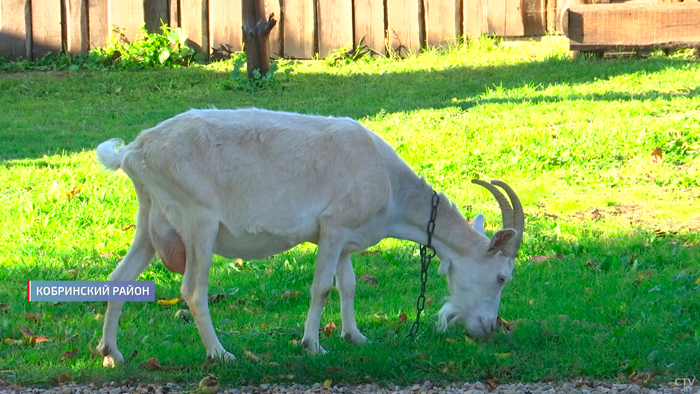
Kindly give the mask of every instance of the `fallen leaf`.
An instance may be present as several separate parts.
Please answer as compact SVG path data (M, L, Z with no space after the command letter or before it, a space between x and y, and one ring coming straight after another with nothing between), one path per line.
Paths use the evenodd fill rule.
M94 315L94 320L98 321L102 319L103 317L103 315L99 313L98 313Z
M657 147L651 153L651 159L652 163L656 163L657 164L663 162L663 151L662 149Z
M36 335L32 337L29 339L30 344L35 344L39 343L46 342L50 341L51 339L43 335Z
M434 298L430 297L431 298L426 299L425 304L426 307L429 306L434 303Z
M78 274L77 270L73 269L69 269L69 270L64 271L64 275L72 276L74 277L78 275Z
M554 256L558 259L563 259L564 256L563 253L558 253Z
M22 340L18 340L10 338L5 338L4 341L7 344L11 346L16 345L18 345L22 343Z
M270 268L266 268L264 272L267 275L269 275L273 273L273 270Z
M219 301L225 297L226 295L227 294L219 293L214 293L209 296L209 302L211 303Z
M499 380L497 377L493 377L493 378L484 380L484 383L489 391L492 391L496 389L499 385Z
M70 351L66 351L60 358L60 360L63 360L75 357L79 349L75 348Z
M440 372L444 374L454 374L456 371L454 362L450 360L450 361L445 362L441 362L439 365Z
M198 387L200 392L203 394L214 394L218 392L220 388L218 378L213 375L209 374L209 375L201 380Z
M113 253L106 252L104 253L100 253L100 256L107 258L111 258L113 255Z
M66 382L68 382L72 380L71 376L70 376L66 374L60 374L57 380L57 383L60 384Z
M245 350L244 352L245 356L249 358L251 361L256 362L260 362L261 360L260 356L256 355L256 354L249 350Z
M373 286L376 286L378 283L377 279L374 276L367 274L360 277L360 280L369 284Z
M326 390L330 389L330 388L332 384L332 380L330 379L326 379L323 384L323 386Z
M293 298L297 296L301 292L298 290L294 291L286 290L281 296L281 298Z
M188 310L182 309L180 309L175 313L174 318L181 318L185 323L189 323L190 322L189 319L190 314Z
M331 373L335 373L340 371L344 369L343 368L342 366L330 366L326 368L326 372Z
M0 304L0 312L4 312L9 310L9 306L8 305L3 303L4 304Z
M333 322L329 322L331 323L328 323L323 327L319 329L319 332L323 332L325 333L326 337L331 337L334 330L338 329L337 328L336 324Z
M144 367L149 370L156 370L161 371L165 369L160 365L160 364L156 358L148 358L143 364Z
M26 319L37 321L41 319L41 313L26 313L25 316Z
M398 317L399 322L402 323L406 323L408 319L406 313L401 313Z
M592 259L590 259L584 264L588 267L595 268L597 267L597 263Z
M359 253L362 255L375 255L379 253L379 250L366 250Z
M158 305L167 306L173 305L179 302L180 302L181 299L179 298L173 298L175 299L157 300L156 302Z
M538 263L542 263L552 258L549 256L540 256L532 255L531 258L533 262Z
M65 193L65 195L67 199L71 199L79 195L82 190L83 186L81 185L76 185L69 191Z
M130 224L125 227L121 228L120 231L124 232L135 228L135 224Z
M240 269L242 269L244 265L243 259L237 258L234 260L234 264Z
M457 342L454 338L446 338L445 341L449 343L454 344Z
M25 337L31 337L35 334L34 333L32 330L25 326L23 326L19 328L19 329Z

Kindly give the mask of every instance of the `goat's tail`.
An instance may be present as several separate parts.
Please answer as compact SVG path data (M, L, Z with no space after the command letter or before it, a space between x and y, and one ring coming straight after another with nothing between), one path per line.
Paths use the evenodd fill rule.
M123 145L123 141L117 138L113 138L100 144L96 149L97 160L108 169L115 171L121 167L122 157L123 155L121 149L117 150L116 147Z

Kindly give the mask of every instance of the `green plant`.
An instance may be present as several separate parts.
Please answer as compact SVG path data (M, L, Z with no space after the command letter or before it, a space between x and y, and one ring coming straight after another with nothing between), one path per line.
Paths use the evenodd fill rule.
M94 49L91 54L95 55L97 61L108 65L113 64L124 67L132 66L141 67L156 67L160 66L169 67L186 66L196 62L202 63L205 59L201 54L195 53L194 49L187 45L187 36L182 28L171 28L165 24L160 27L162 33L149 33L145 28L145 24L140 27L142 38L133 42L129 42L124 35L122 30L115 28L106 47Z
M253 71L254 77L252 80L248 78L245 52L239 51L232 54L228 62L233 68L230 74L233 83L227 82L222 82L222 86L226 89L234 89L255 92L259 91L270 90L283 81L288 79L288 75L292 72L292 68L286 67L291 63L287 60L283 59L276 59L271 61L269 71L263 76L258 68ZM276 72L283 66L284 77L276 77Z
M362 59L371 59L373 55L378 54L377 52L366 45L363 37L354 49L347 46L334 50L330 53L327 56L324 60L324 65L332 67L350 63L358 61Z

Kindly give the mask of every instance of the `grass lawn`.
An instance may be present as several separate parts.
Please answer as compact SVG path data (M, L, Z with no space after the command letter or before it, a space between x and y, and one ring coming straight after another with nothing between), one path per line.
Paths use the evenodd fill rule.
M0 352L0 379L16 383L53 384L62 373L77 381L145 380L195 383L206 373L214 373L225 385L279 381L347 383L369 381L409 384L421 380L444 381L489 379L535 381L587 377L607 380L670 381L699 374L700 361L700 63L684 54L643 59L569 60L565 45L554 43L503 47L482 40L474 44L402 60L379 59L332 66L319 61L296 64L272 89L254 93L222 87L231 83L226 64L187 69L0 74ZM257 107L355 118L387 140L416 172L453 199L468 218L485 212L489 233L501 228L498 206L487 191L468 182L474 177L503 179L514 187L522 198L526 214L526 231L513 282L504 289L500 313L507 320L523 319L511 333L499 332L487 344L466 339L460 326L441 334L434 330L435 315L449 290L432 265L426 295L431 298L418 339L406 340L419 288L419 260L416 245L389 239L353 259L357 276L374 275L378 283L359 281L356 300L357 325L373 343L357 347L339 340L339 329L320 339L329 355L311 356L298 346L308 308L316 246L305 244L270 259L239 264L216 256L210 282L212 320L225 347L240 358L235 363L204 365L204 349L195 326L173 316L186 304L129 303L124 307L118 339L121 352L134 358L123 368L103 369L94 349L101 335L104 303L28 303L26 280L105 280L131 244L136 201L129 178L102 170L94 160L94 147L112 136L131 141L140 131L187 109L213 106L222 108ZM156 281L156 299L179 298L180 277L155 262L139 279ZM331 293L321 324L341 323L338 293ZM20 331L23 326L51 340L34 344ZM168 371L147 371L140 365L153 357ZM400 322L401 313L407 313L410 323ZM75 357L61 357L76 348Z

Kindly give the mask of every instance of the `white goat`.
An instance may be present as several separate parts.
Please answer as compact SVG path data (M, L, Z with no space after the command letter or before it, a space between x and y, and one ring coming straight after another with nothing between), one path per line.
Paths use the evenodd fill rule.
M208 278L213 252L229 258L260 259L287 250L303 242L313 242L319 247L302 345L313 352L325 352L318 342L321 313L335 278L341 301L342 337L359 344L367 340L358 330L354 314L355 277L349 253L361 251L387 237L391 237L426 244L433 189L413 172L386 142L354 120L251 109L227 110L189 110L141 133L133 142L117 150L122 141L115 139L100 144L96 150L98 160L110 170L122 169L133 182L139 203L135 239L127 254L112 273L109 280L135 280L158 253L167 269L184 274L180 292L191 310L209 357L236 358L220 344L212 324L208 306ZM453 321L463 321L471 336L487 338L496 325L502 287L512 278L515 257L521 243L524 224L522 206L512 189L500 181L491 182L504 188L513 203L514 212L505 196L490 183L474 181L491 190L502 208L504 227L490 239L483 232L484 215L476 216L473 229L446 196L440 194L432 243L441 262L437 272L448 276L451 298L439 313L439 324L443 330ZM115 341L123 302L109 302L105 313L103 335L98 347L107 367L124 360Z

